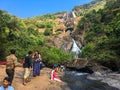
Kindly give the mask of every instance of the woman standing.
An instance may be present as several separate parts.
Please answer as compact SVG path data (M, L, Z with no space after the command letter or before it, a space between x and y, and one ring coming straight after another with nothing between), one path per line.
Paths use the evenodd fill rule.
M40 55L38 50L36 50L34 56L33 71L33 76L36 77L34 76L39 76L40 74L40 62L42 59L41 60L41 55Z

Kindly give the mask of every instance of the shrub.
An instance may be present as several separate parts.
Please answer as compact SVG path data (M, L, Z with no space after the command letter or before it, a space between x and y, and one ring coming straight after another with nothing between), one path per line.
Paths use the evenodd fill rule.
M45 37L46 36L52 35L52 30L48 29L46 29L44 33Z

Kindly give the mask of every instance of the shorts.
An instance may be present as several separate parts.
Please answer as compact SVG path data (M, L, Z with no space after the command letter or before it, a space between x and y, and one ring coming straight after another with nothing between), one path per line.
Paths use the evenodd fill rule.
M24 79L28 78L30 76L30 72L29 68L24 68Z

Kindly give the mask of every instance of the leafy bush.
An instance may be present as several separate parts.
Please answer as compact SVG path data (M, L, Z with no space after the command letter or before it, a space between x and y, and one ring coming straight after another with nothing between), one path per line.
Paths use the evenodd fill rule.
M46 29L44 33L45 37L46 36L52 35L52 30L48 29Z
M95 47L94 43L90 42L92 43L87 44L82 50L82 55L83 57L87 57L90 58L94 56L90 54L93 53L94 53L95 49Z
M40 24L35 25L39 28L45 28L45 24L40 23Z
M54 63L59 64L63 63L62 64L66 62L69 62L72 58L72 53L65 52L62 50L56 47L49 48L45 47L41 47L40 52L43 59L43 62L47 65L51 65L52 64L53 66Z

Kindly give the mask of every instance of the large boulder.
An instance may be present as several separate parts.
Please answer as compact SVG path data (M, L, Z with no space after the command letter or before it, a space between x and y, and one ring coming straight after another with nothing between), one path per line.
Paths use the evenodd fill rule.
M70 69L76 70L82 72L90 73L91 74L95 72L105 73L106 72L111 72L111 70L110 69L99 64L95 62L82 58L77 58L79 59L74 59L74 60L68 63L67 63L66 67Z

